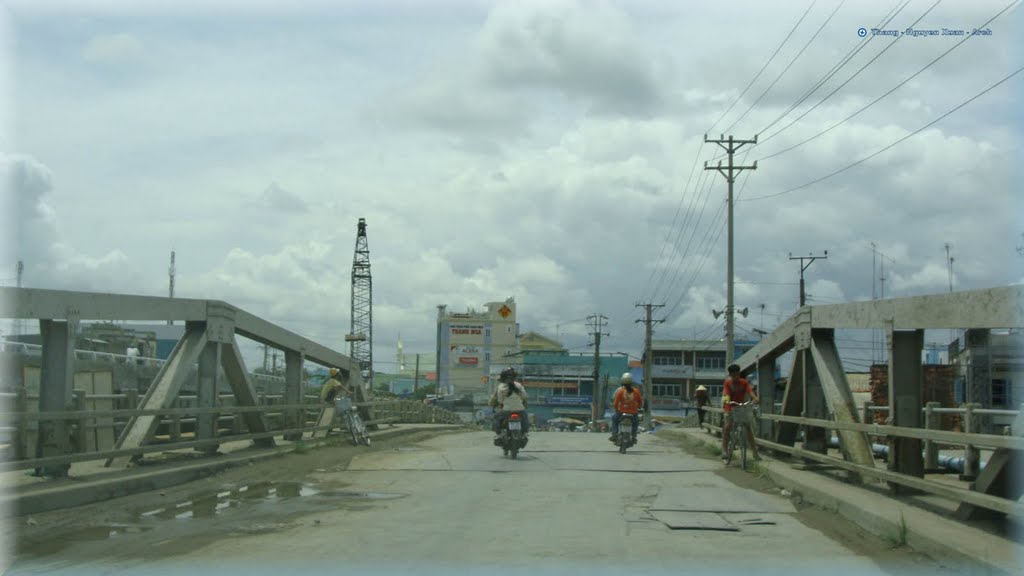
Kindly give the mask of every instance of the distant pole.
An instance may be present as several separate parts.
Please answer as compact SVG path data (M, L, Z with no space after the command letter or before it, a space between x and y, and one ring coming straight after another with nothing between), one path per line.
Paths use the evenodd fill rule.
M598 409L599 403L600 383L599 379L600 375L600 351L601 335L610 335L602 332L604 322L608 317L594 314L588 317L591 323L593 330L592 334L595 339L593 344L595 347L593 377L592 396L592 421L596 423L599 419Z
M441 373L442 334L442 329L446 305L437 305L438 313L437 326L436 349L435 386L435 392L438 396L442 394Z
M728 163L724 168L720 160L717 166L708 166L705 160L704 170L717 170L726 178L728 185L727 210L728 214L727 221L728 231L727 284L726 337L727 343L726 360L727 364L732 364L734 353L734 321L733 317L734 295L734 232L734 220L733 213L734 209L733 188L737 173L746 170L757 170L757 161L751 166L734 166L734 153L744 145L757 143L757 135L751 140L736 140L730 135L728 139L723 138L716 140L709 140L705 133L705 143L716 143L728 153Z
M648 405L644 411L644 422L645 428L650 429L651 425L651 407L653 403L651 398L652 388L652 348L653 324L662 322L665 320L652 320L652 309L664 307L664 304L657 304L648 303L646 304L636 304L637 307L641 307L645 309L645 318L635 322L644 322L645 326L644 368L643 389L643 396Z
M17 274L16 285L19 289L22 287L24 267L23 261L18 259L16 268ZM18 319L15 324L15 334L20 337L23 333L24 329L24 319Z
M791 253L789 255L789 260L800 260L801 265L800 274L800 281L799 285L800 293L800 307L804 306L806 302L804 271L817 259L827 259L828 251L824 250L824 256L818 256L810 255L806 257L793 257ZM806 264L803 263L807 260Z
M953 291L953 277L952 273L953 257L951 257L950 252L951 245L947 242L944 246L945 246L946 256L948 269L949 291L951 294Z
M416 355L415 371L414 380L413 392L417 392L418 388L419 369L420 363L420 355L418 352Z
M169 278L169 298L174 299L175 281L176 270L175 263L175 251L172 250L170 258L170 265L168 270ZM173 325L173 319L169 319L167 322L168 325Z

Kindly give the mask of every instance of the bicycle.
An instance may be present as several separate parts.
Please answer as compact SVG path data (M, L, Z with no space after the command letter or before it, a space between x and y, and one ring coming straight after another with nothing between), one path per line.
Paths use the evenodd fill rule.
M755 405L749 401L741 404L734 402L730 402L731 407L730 416L732 420L732 426L729 439L727 452L723 456L726 466L731 462L734 451L739 447L740 457L741 469L746 470L747 464L747 444L748 440L747 431L748 427L752 426Z
M336 405L336 409L342 414L345 420L346 427L351 437L351 441L355 445L363 444L369 448L371 441L366 431L366 427L358 413L357 408L352 405L351 398L339 399Z

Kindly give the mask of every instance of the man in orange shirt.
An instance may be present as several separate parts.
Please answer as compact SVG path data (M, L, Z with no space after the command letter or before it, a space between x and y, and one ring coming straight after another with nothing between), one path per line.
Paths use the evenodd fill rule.
M732 406L729 402L745 403L748 394L753 402L757 402L758 398L748 380L742 376L740 368L737 364L733 364L728 367L729 376L723 382L723 399L724 423L722 433L722 457L725 462L728 451L728 440L734 423L731 416ZM748 444L755 460L760 460L751 426L746 427Z
M634 388L632 375L626 371L621 378L621 386L616 392L613 398L613 406L615 412L612 417L612 433L610 440L614 443L618 435L620 422L624 413L631 414L635 417L632 420L632 432L635 439L636 437L639 424L638 412L642 404L642 398L638 389Z

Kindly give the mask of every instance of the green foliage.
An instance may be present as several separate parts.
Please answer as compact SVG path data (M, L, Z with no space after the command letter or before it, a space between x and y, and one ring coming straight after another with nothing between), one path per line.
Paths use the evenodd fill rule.
M412 394L412 398L420 401L425 400L428 395L435 395L437 389L436 384L430 384L425 386L419 386L417 390Z
M900 519L896 535L890 539L895 549L906 546L907 544L908 529L904 515L901 510L900 515Z

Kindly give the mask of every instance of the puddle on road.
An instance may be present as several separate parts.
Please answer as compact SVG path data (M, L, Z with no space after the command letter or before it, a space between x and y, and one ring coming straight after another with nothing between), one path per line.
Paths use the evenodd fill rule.
M304 510L311 507L314 511L327 510L361 502L402 498L405 494L331 490L324 490L316 484L291 482L267 482L246 485L231 489L225 489L212 494L169 505L135 512L138 518L185 519L217 516L230 509L248 506L272 506L276 504L299 500L298 508Z
M183 521L218 517L235 516L235 521L257 520L267 514L279 518L335 510L371 510L374 502L403 498L406 494L341 490L335 489L339 484L322 486L314 483L284 482L263 482L221 489L213 493L197 496L187 500L156 507L139 508L127 511L128 517L121 523L77 527L62 531L49 531L34 538L27 538L19 543L20 553L30 556L46 556L73 544L105 541L128 535L151 531L158 528L162 531L177 528L193 533L202 525Z

